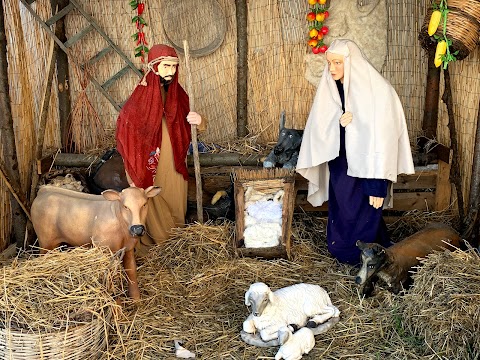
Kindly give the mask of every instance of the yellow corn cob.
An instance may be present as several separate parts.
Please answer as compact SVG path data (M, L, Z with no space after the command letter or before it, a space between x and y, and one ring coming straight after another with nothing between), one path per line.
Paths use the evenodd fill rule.
M436 31L439 25L441 18L442 15L440 11L438 10L436 10L432 12L432 13L428 27L428 32L429 36L432 36Z
M443 40L437 43L436 51L434 61L435 66L438 67L442 64L442 56L446 53L447 45L446 41L443 41Z

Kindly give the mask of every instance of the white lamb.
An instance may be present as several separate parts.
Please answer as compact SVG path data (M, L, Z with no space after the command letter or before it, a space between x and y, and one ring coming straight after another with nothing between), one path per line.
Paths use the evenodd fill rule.
M246 248L256 248L273 247L279 245L282 234L282 228L281 224L275 223L261 223L257 224L251 225L245 229L244 234L244 244Z
M297 332L293 333L293 329L291 326L279 328L278 336L279 342L281 346L278 351L275 357L275 360L281 360L279 359L290 360L300 360L304 354L308 354L313 348L315 344L314 333L308 328L300 328Z
M270 343L263 345L253 337L242 334L242 338L248 343L259 346L274 346L278 343L270 342L277 339L279 328L290 325L300 328L307 326L311 328L317 328L314 334L318 334L326 331L330 328L338 321L340 312L332 303L328 294L324 289L317 285L301 283L282 288L272 292L266 284L260 282L252 284L245 294L245 304L251 307L252 312L243 323L243 332L250 334L259 332L261 341ZM328 320L328 323L323 324Z

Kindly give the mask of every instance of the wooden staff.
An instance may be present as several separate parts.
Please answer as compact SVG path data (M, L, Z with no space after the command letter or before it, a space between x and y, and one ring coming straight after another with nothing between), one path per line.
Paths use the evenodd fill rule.
M0 161L0 177L5 183L7 187L20 206L23 210L29 220L31 221L31 218L29 210L27 204L26 206L26 201L22 200L18 194L21 194L21 192L17 187L17 190L14 189L14 187L9 180L6 174L5 167L2 161ZM24 198L24 196L21 197Z
M197 125L191 125L191 138L193 150L194 165L196 185L197 214L199 224L200 223L203 223L203 216L202 193L202 183L200 169L200 164L198 151L197 134ZM183 41L185 55L186 71L186 83L187 91L189 98L190 111L195 111L194 100L192 85L191 74L189 62L189 51L187 39Z

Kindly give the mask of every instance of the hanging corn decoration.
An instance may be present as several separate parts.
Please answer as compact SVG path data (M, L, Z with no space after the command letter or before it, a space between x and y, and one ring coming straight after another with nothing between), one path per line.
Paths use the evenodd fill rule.
M436 10L432 12L432 13L428 27L428 32L429 36L432 36L437 31L442 15L441 11L437 10Z
M429 36L433 36L437 42L436 53L435 52L434 63L435 67L440 67L443 63L443 68L446 69L449 62L457 60L456 57L458 51L452 53L450 50L450 46L452 45L452 41L447 38L446 27L447 29L447 16L449 11L448 8L447 0L433 0L432 3L433 10L430 19L427 31ZM442 21L442 33L440 36L435 33Z
M442 40L437 43L436 51L434 61L435 67L439 67L442 63L442 58L445 54L447 49L447 45L446 41Z

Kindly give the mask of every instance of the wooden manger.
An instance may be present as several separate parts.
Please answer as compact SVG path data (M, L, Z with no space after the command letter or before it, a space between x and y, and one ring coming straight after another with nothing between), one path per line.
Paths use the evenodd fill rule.
M293 171L282 169L265 169L251 170L239 168L235 170L233 174L234 184L236 225L235 249L236 253L241 256L260 257L269 259L273 258L282 257L290 258L291 244L291 226L295 203L295 175ZM245 193L249 187L259 192L273 196L282 189L284 193L281 203L282 207L281 224L281 235L277 246L259 247L246 247L245 242L244 233L246 229L245 218L246 207L245 200Z

